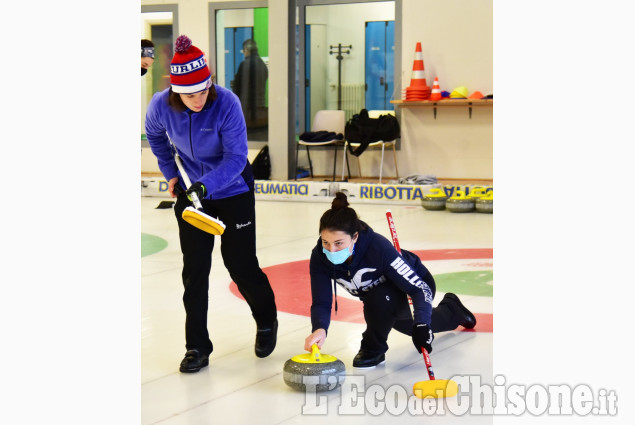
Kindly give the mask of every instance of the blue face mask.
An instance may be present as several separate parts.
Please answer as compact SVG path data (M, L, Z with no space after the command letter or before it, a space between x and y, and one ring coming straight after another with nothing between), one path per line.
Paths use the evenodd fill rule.
M349 252L349 247L335 252L331 252L327 250L323 247L323 252L326 256L329 261L336 265L344 263L354 252L354 244L353 246L353 250Z

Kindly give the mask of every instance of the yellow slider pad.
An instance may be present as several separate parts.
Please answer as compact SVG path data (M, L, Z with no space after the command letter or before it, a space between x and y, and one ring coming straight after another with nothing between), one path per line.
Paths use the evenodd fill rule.
M458 392L458 384L452 380L430 380L417 382L413 386L413 392L416 397L421 398L447 398L455 396Z
M213 235L223 235L226 226L223 222L206 214L205 213L190 206L183 211L182 218L187 222L197 228Z

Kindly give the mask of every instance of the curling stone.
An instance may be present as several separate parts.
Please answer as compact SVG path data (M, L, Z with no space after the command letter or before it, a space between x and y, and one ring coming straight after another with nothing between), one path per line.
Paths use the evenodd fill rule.
M475 201L480 198L484 196L485 196L485 188L478 186L476 186L469 192L467 196Z
M456 190L456 194L446 200L446 209L452 212L470 212L474 211L475 207L475 200L465 195L465 192L461 190Z
M422 205L424 209L429 210L441 210L445 209L446 201L448 197L441 188L431 188L429 194L425 195L422 200Z
M477 212L484 213L493 213L493 191L490 191L489 193L481 197L475 201L475 208Z
M316 344L313 344L311 353L297 355L286 361L283 370L283 378L285 383L290 387L299 391L305 391L308 389L316 392L333 390L341 385L345 378L345 366L342 361L331 355L325 354L321 354Z

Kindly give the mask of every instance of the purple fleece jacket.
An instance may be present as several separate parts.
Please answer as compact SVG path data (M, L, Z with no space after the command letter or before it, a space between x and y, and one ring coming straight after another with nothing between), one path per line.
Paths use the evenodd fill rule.
M159 167L167 181L177 176L185 189L185 186L177 167L167 133L175 146L182 161L191 183L199 181L205 185L207 192L205 199L221 199L241 194L253 189L253 175L247 158L248 150L245 120L241 109L240 102L235 94L225 88L215 85L217 97L211 104L207 104L200 112L193 112L188 109L183 112L177 112L168 105L169 89L156 93L149 104L146 117L146 135L152 151L157 158Z

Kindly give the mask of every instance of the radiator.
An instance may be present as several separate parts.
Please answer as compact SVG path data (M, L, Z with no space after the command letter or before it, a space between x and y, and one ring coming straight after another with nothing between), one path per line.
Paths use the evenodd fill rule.
M358 114L365 106L365 84L343 84L341 88L341 109L345 111L347 121L355 114ZM335 103L335 109L337 109L337 86L335 86L335 97L334 95Z

